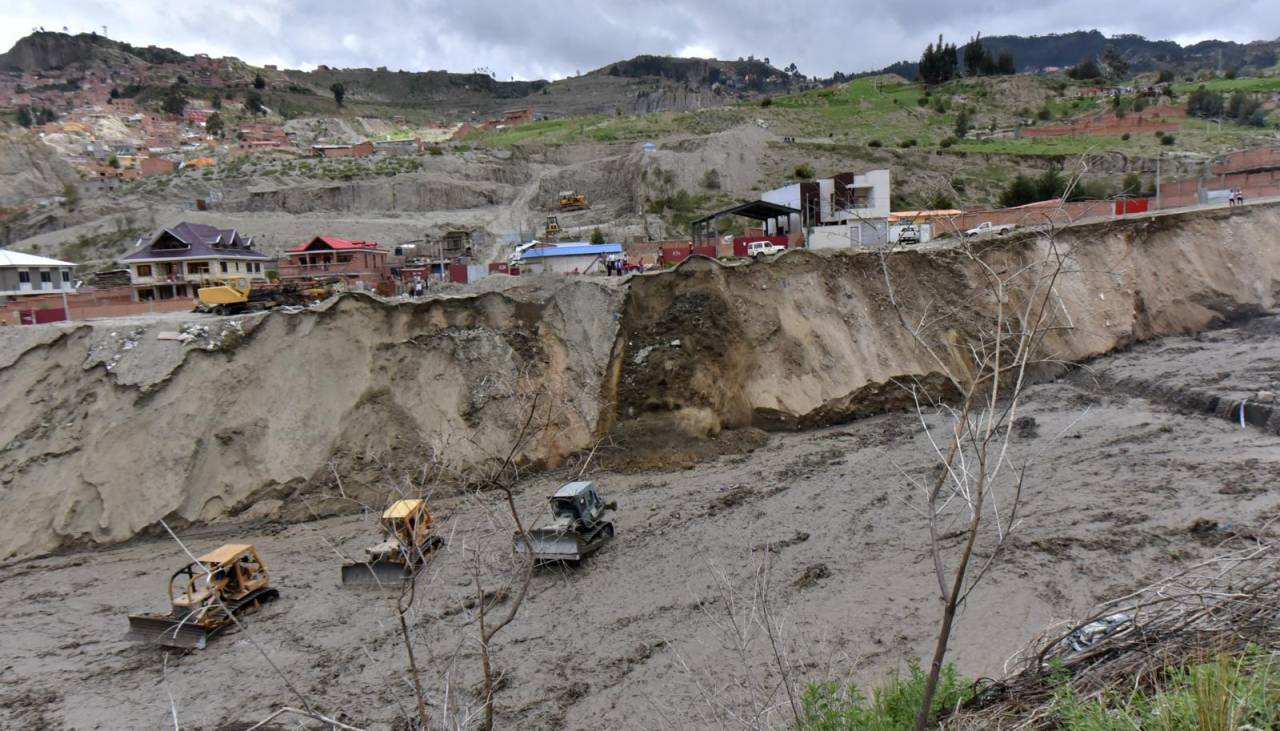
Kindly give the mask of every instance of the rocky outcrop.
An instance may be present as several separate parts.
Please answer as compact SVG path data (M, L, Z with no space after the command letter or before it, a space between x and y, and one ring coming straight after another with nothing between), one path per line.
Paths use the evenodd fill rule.
M62 194L65 186L78 184L79 177L73 168L56 154L54 150L28 134L16 133L12 134L0 134L0 207L16 207L30 203L34 199Z

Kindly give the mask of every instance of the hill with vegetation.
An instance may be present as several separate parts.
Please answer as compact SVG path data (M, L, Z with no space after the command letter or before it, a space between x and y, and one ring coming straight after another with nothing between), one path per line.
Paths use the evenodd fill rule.
M1259 72L1274 68L1280 61L1280 39L1239 43L1230 41L1208 40L1185 46L1166 40L1150 40L1140 35L1124 34L1109 37L1097 30L1081 30L1067 33L1026 36L1012 35L981 37L981 43L992 54L1011 53L1019 71L1037 71L1047 68L1067 68L1087 59L1099 59L1109 45L1117 50L1133 71L1150 71L1165 68L1181 73L1205 70L1247 72ZM892 73L913 79L917 74L918 61L903 60L871 74ZM962 43L969 39L958 39Z

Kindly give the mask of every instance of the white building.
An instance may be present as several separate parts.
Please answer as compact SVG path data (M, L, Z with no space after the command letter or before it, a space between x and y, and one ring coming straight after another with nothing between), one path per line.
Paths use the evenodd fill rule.
M29 295L67 293L74 292L73 263L10 250L0 249L0 302L13 298Z
M526 249L518 253L518 260L514 259L512 263L518 266L524 271L535 271L565 273L603 273L605 269L605 262L611 256L623 255L623 246L619 243L592 244L586 243L567 243L550 246L541 246Z
M803 228L806 233L806 243L809 248L839 248L884 246L889 240L889 226L891 182L889 169L878 169L859 174L842 173L829 178L796 183L769 191L761 196L762 200L799 209L802 213L793 216L792 228Z

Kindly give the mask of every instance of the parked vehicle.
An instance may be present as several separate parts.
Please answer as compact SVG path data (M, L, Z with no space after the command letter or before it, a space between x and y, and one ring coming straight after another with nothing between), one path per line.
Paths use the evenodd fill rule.
M1018 227L1014 224L1002 224L997 226L990 222L984 222L964 232L964 237L975 237L993 234L1000 236L1008 234Z
M902 226L899 230L897 240L897 244L908 245L920 243L920 231L913 225L908 224Z
M761 258L774 255L779 254L786 250L786 247L775 244L769 241L755 241L747 243L747 255L752 258Z

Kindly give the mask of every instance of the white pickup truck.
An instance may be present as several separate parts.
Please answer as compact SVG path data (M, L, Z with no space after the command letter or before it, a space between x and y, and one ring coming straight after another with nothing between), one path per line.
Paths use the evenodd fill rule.
M976 237L993 234L1002 236L1013 231L1018 227L1014 224L1007 224L995 225L990 222L984 222L973 228L969 229L964 232L964 237Z
M747 255L752 258L756 259L781 253L786 250L786 247L775 244L769 241L754 241L747 244Z

